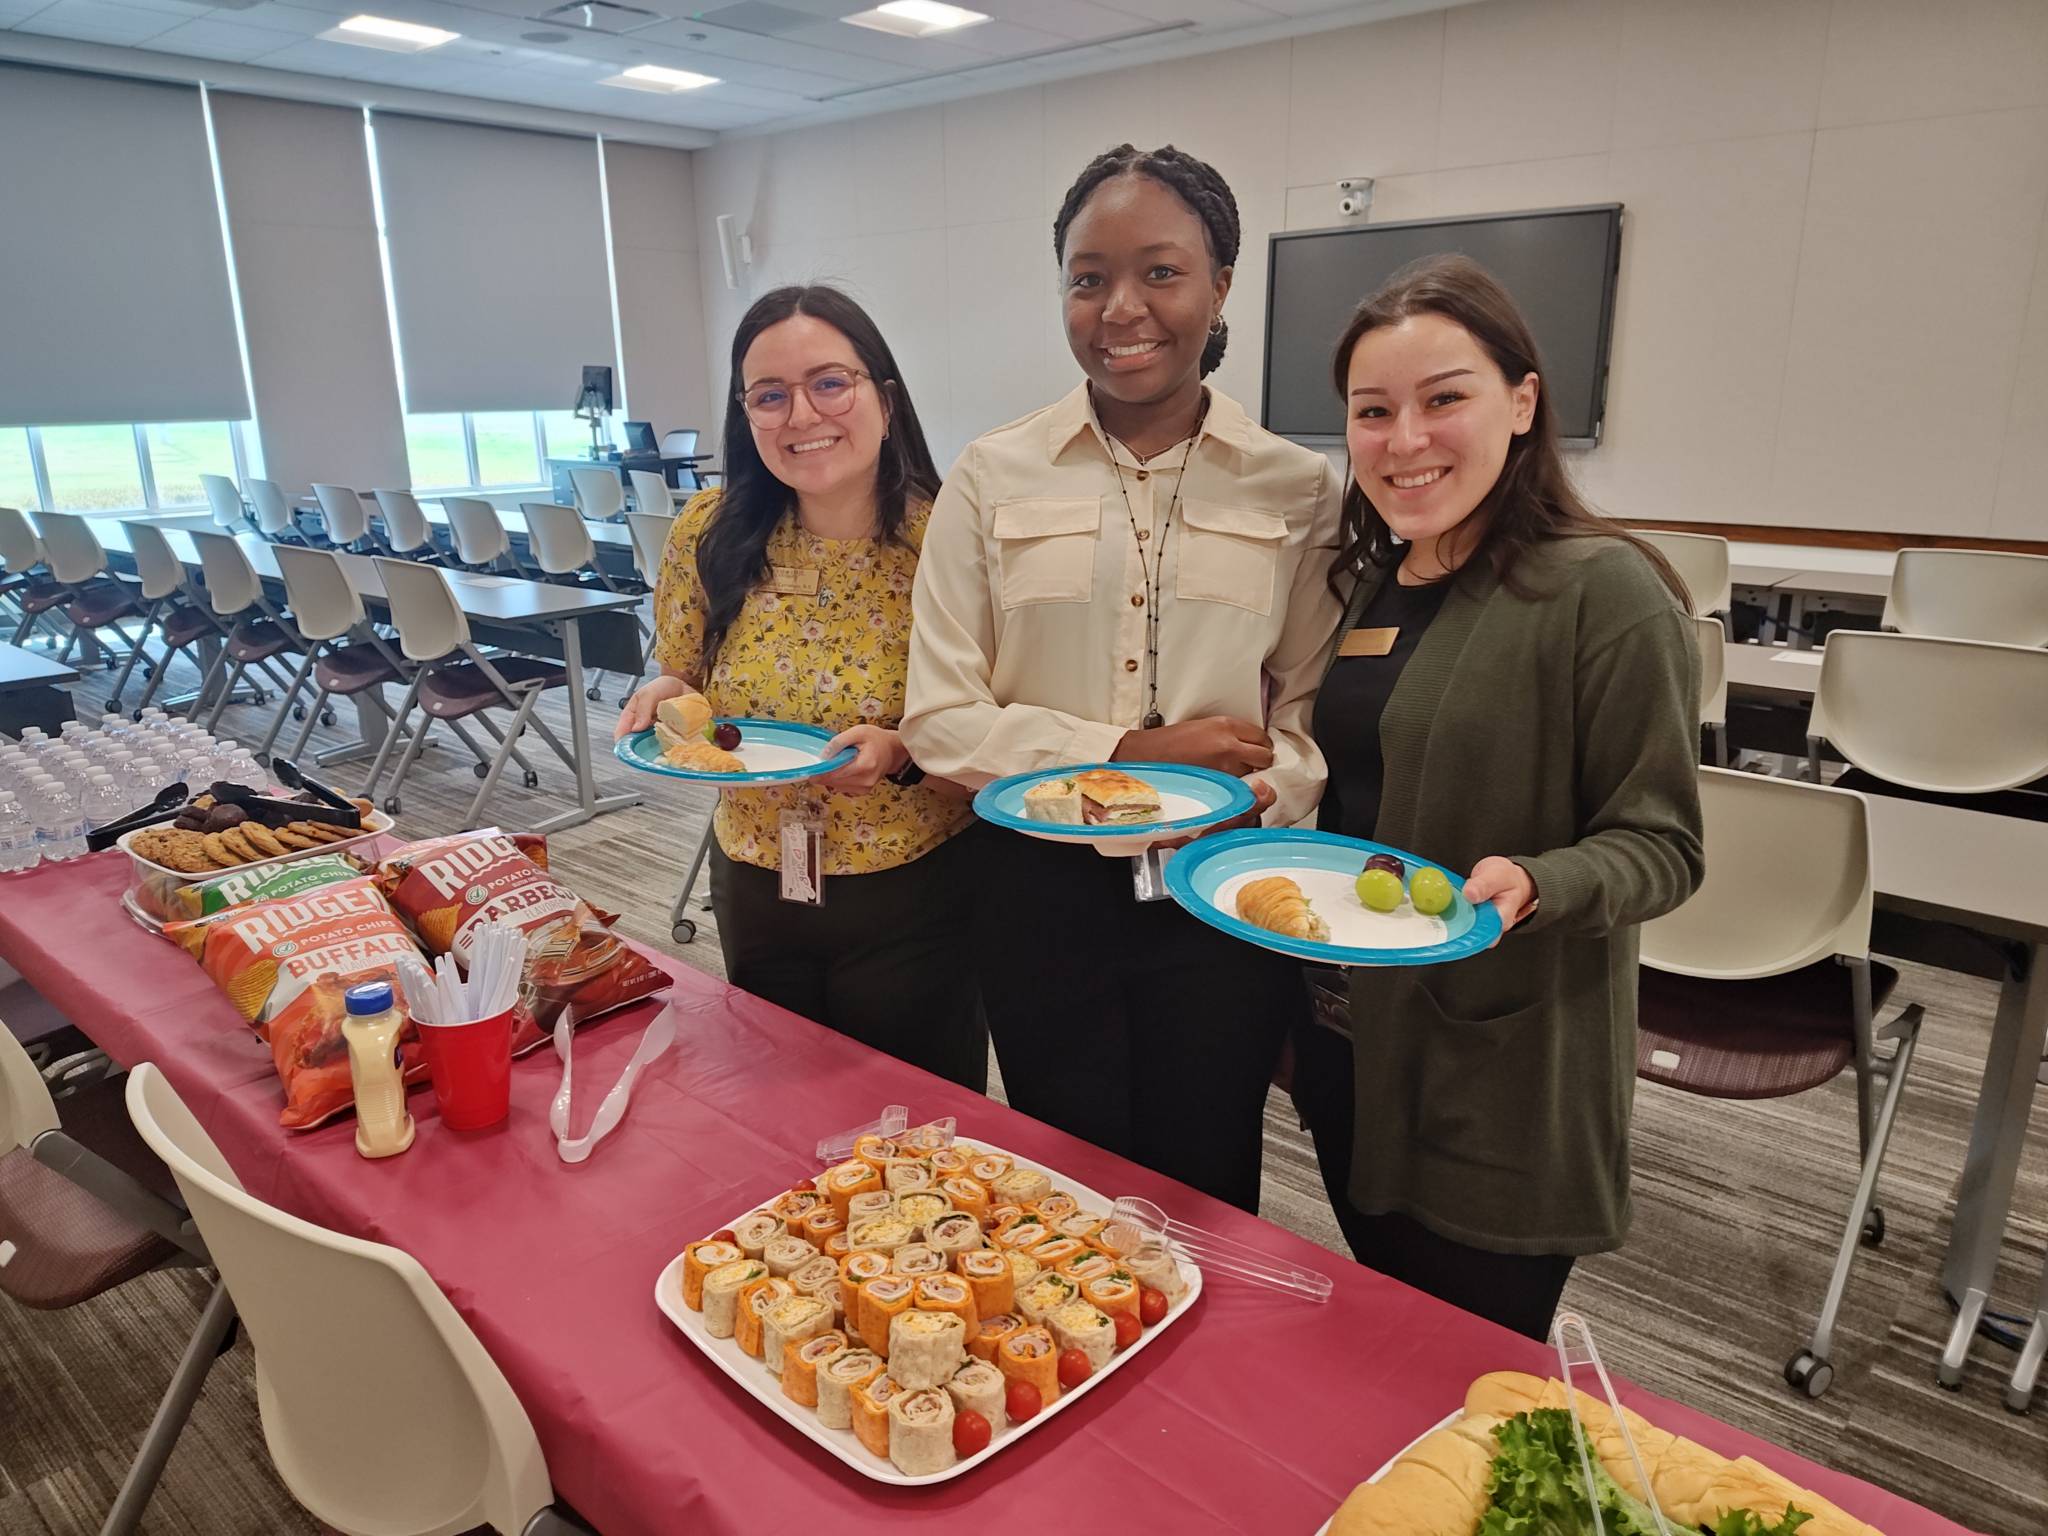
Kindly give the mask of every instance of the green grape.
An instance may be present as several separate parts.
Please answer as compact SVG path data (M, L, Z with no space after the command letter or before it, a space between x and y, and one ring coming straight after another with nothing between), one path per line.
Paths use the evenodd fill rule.
M1451 883L1442 871L1428 867L1417 869L1410 882L1409 896L1416 911L1426 915L1438 915L1449 909L1455 899Z
M1403 891L1400 879L1389 871L1379 868L1368 868L1361 873L1356 882L1356 890L1361 903L1374 911L1391 912L1398 908L1403 898Z

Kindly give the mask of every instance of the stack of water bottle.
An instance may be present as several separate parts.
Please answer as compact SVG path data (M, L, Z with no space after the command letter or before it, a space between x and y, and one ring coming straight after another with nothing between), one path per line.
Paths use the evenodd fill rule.
M87 833L151 804L167 786L183 781L195 795L216 781L230 781L261 790L269 786L268 776L249 751L152 707L136 722L111 714L99 725L67 721L54 739L35 726L24 730L17 744L0 743L0 872L19 871L84 855Z

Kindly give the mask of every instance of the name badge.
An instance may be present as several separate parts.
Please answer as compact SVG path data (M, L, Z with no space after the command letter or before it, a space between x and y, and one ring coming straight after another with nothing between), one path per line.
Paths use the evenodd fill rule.
M1381 657L1390 654L1400 631L1397 627L1381 628L1356 628L1346 633L1340 642L1339 653L1340 657Z
M769 579L765 584L765 590L778 595L792 595L815 596L820 588L820 572L815 568L774 565L770 569Z

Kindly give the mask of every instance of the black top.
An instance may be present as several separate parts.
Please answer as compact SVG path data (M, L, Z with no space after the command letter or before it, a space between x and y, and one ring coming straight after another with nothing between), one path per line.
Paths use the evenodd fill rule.
M1326 760L1329 780L1316 817L1319 829L1371 841L1378 818L1384 775L1380 729L1381 717L1404 667L1441 609L1450 580L1406 587L1390 572L1359 617L1354 630L1397 629L1391 650L1384 656L1340 656L1324 680L1313 710L1312 733Z

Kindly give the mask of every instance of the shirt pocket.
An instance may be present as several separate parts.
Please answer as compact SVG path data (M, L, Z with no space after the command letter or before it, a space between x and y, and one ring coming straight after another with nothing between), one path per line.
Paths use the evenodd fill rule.
M991 527L998 547L1000 599L1005 609L1040 603L1085 602L1091 597L1101 518L1101 498L1020 498L997 502Z
M1187 499L1181 505L1182 524L1175 588L1178 599L1226 603L1263 616L1272 612L1279 555L1288 531L1285 518L1258 508Z

